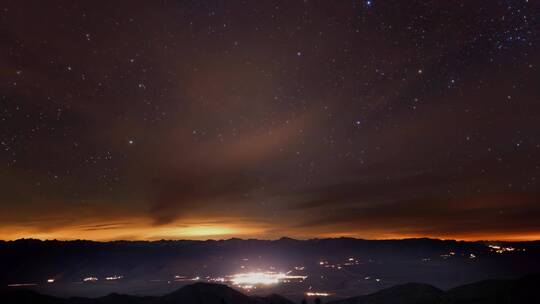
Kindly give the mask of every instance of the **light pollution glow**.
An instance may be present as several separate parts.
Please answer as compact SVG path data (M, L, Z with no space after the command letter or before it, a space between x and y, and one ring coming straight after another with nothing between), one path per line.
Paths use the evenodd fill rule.
M468 241L487 240L512 241L540 240L540 232L493 233L463 234L434 234L430 235L411 233L397 233L384 230L378 230L346 231L327 233L322 233L316 230L307 229L301 230L289 228L284 226L282 230L274 230L270 224L264 222L246 221L241 219L205 218L195 218L180 222L176 222L165 225L155 225L147 218L123 218L116 221L95 221L88 220L84 222L75 224L54 225L50 227L42 227L38 225L5 225L0 227L0 240L13 240L23 238L69 240L81 238L98 241L127 240L189 239L197 240L216 239L225 239L234 237L249 238L276 239L285 236L301 239L347 237L370 239L397 239L426 237L444 239L452 239Z
M171 239L193 239L226 238L237 236L248 236L257 235L263 232L263 228L256 225L247 225L228 223L222 223L215 219L216 223L209 221L202 221L199 223L195 221L191 221L182 224L177 223L155 226L146 219L133 219L128 221L121 221L118 223L110 222L88 223L69 226L55 227L44 229L39 227L19 226L6 226L0 227L0 239L7 240L13 240L23 238L48 239L69 240L78 239L80 235L86 239L99 241L122 240L148 240Z

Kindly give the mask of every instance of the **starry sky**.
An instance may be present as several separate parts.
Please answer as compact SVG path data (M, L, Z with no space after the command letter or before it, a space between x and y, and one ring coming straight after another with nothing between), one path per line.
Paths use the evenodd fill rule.
M136 239L277 238L283 236L300 238L348 236L372 239L418 237L469 239L540 239L540 2L529 0L486 0L258 1L6 1L0 3L0 240L27 237L50 239Z

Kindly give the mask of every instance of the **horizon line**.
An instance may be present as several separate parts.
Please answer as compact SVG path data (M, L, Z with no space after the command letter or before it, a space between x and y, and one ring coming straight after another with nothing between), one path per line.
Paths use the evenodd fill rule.
M238 237L220 238L196 239L182 238L174 239L170 238L166 239L122 239L100 240L96 240L80 238L74 239L53 239L28 237L13 239L0 239L0 242L32 241L51 242L55 241L60 242L88 242L101 243L124 242L145 242L149 243L158 242L170 242L181 241L202 242L206 242L215 241L213 242L238 240L243 241L265 241L272 242L286 239L303 242L304 241L330 240L349 239L359 241L396 241L419 240L448 241L472 243L485 243L489 242L510 243L520 243L539 242L540 239L521 240L481 239L474 240L468 239L436 238L438 237L417 237L395 238L359 238L347 236L327 237L317 238L319 237L309 238L298 238L284 236L277 238L244 238Z

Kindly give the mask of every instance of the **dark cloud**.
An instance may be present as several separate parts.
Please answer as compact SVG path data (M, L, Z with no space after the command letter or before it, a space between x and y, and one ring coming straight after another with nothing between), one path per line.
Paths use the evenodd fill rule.
M436 197L376 204L366 204L361 207L353 206L346 208L341 208L329 214L301 223L298 227L304 227L348 231L352 230L360 233L364 230L369 231L384 231L407 235L435 235L445 237L453 236L468 237L508 234L525 234L536 231L540 228L536 220L540 214L538 195L516 195L499 193L494 195L466 197L442 200Z

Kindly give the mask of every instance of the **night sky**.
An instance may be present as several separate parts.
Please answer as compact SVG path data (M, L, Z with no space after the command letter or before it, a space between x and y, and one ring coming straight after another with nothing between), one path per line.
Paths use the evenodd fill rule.
M27 237L47 239L133 239L326 237L346 236L368 238L432 237L466 239L540 239L540 23L540 1L533 0L404 1L400 0L338 1L5 1L0 6L0 240Z

